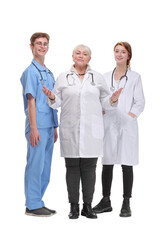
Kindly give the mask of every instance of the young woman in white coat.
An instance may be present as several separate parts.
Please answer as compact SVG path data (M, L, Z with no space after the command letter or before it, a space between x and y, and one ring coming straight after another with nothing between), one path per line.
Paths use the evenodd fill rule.
M102 185L103 197L99 203L93 209L96 213L100 213L112 211L111 203L110 199L113 170L114 164L119 164L122 166L123 178L123 201L121 210L120 215L122 217L127 217L131 216L130 201L129 201L132 195L133 177L133 166L138 164L138 130L137 119L144 108L145 103L142 86L141 78L139 74L135 72L130 69L130 61L132 56L132 52L131 47L128 42L120 42L115 45L114 50L114 55L116 63L116 68L111 72L106 73L104 76L107 85L111 93L118 90L119 88L123 88L122 92L119 98L118 103L117 109L109 108L111 109L104 109L104 126L105 130L104 143L104 155L102 159L103 168L102 173Z
M79 194L80 180L82 184L83 203L84 202L82 210L80 214L89 218L97 218L97 215L93 211L91 205L94 191L95 181L95 170L98 157L102 157L103 153L103 140L104 134L102 110L102 106L104 107L111 106L111 102L117 102L121 89L115 93L110 97L106 84L102 75L92 70L88 64L91 58L91 51L87 46L79 45L74 50L72 55L74 63L70 70L61 74L56 81L55 86L52 93L45 86L43 91L48 98L48 102L49 106L55 109L61 106L60 127L60 138L61 156L65 158L66 168L66 178L69 201L71 205L71 208L69 216L70 219L75 219L79 217Z

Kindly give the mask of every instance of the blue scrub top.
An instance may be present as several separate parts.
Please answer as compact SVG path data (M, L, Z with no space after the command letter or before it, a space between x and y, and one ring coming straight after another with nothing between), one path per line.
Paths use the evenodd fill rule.
M30 94L35 98L36 102L36 118L37 128L43 128L54 127L54 128L58 127L58 125L57 110L54 110L48 106L47 102L47 98L43 92L42 89L43 85L52 90L55 82L53 74L45 67L44 69L37 61L33 60L32 62L38 67L36 68L32 63L31 63L29 67L24 71L20 79L23 87L23 91L24 109L26 116L25 130L26 134L30 130L30 126L28 112L28 105L27 94ZM41 71L42 76L44 81L42 81L41 76L37 68Z

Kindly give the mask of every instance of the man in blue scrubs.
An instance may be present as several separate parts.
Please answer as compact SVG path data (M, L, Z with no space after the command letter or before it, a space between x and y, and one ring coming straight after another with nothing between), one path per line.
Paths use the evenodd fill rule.
M26 207L26 214L33 216L50 216L56 213L57 211L46 208L42 199L49 182L50 177L51 163L52 158L53 146L56 141L58 137L57 132L58 123L57 116L57 110L54 110L48 106L47 101L47 97L43 94L42 89L44 85L51 90L53 89L55 83L53 74L47 68L44 64L45 56L48 51L49 43L50 38L48 34L39 32L32 35L30 41L31 41L30 45L33 55L33 60L29 67L24 71L21 78L21 82L23 87L23 91L24 109L26 116L25 133L27 141L27 163L25 171L25 185Z

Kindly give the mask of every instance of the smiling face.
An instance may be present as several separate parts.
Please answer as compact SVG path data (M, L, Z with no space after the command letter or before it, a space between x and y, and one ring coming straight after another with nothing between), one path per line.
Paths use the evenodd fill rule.
M45 55L48 51L49 43L47 39L48 38L42 37L38 38L36 38L33 45L31 44L30 43L30 47L34 56L34 57L39 58L44 57Z
M119 45L117 45L114 50L114 55L117 65L127 65L127 60L129 59L129 55L127 51L123 46Z
M82 67L80 68L86 67L89 62L91 58L89 53L86 49L82 47L78 47L73 53L72 57L75 64L75 66Z

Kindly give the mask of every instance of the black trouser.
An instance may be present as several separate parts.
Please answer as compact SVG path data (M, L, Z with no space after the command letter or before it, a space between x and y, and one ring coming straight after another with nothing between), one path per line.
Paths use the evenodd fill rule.
M122 165L123 179L123 197L130 198L132 195L133 177L133 167L131 166ZM111 193L111 187L113 176L113 169L114 165L103 165L102 176L102 186L103 196L105 197L109 197Z
M96 169L97 159L99 158L65 158L66 168L66 179L68 194L69 202L72 203L78 203L79 201L79 194L80 180L82 184L83 202L86 203L90 203L92 202L95 184L96 176Z

